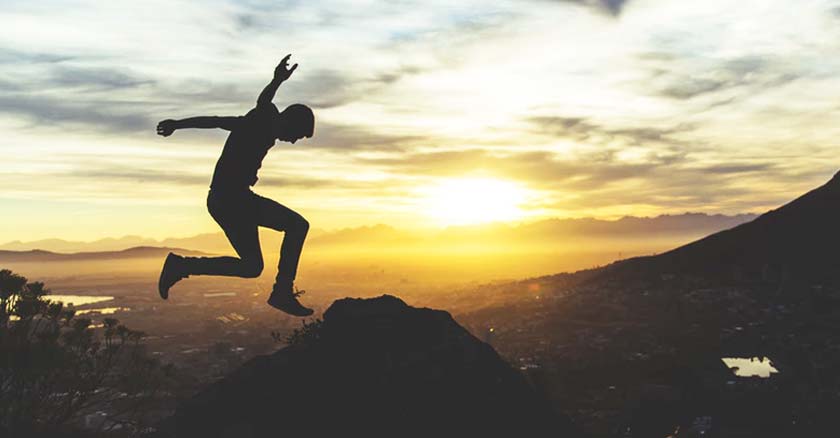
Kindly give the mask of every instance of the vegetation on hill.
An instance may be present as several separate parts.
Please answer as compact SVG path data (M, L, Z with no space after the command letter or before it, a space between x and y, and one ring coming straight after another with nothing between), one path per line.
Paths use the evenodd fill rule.
M112 318L103 319L102 330L95 330L90 319L76 317L74 310L66 308L62 303L49 300L50 291L40 282L29 282L27 278L4 269L0 271L0 436L29 436L66 433L85 427L89 432L139 428L143 416L168 378L171 369L163 366L147 354L143 342L143 333L129 329Z

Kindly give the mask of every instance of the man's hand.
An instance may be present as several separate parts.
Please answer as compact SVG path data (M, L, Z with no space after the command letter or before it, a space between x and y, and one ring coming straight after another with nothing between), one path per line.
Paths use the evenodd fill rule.
M275 69L273 78L269 84L262 91L257 99L257 105L258 107L270 104L274 98L278 87L283 82L288 79L298 66L298 64L294 64L291 68L288 68L288 61L291 55L292 54L288 54L280 62Z
M158 123L157 128L157 134L166 137L172 134L176 128L176 121L171 119L167 119Z
M274 74L274 79L279 82L282 82L288 79L294 71L298 65L296 62L291 68L288 68L288 61L291 55L292 54L288 54L280 62L275 69Z

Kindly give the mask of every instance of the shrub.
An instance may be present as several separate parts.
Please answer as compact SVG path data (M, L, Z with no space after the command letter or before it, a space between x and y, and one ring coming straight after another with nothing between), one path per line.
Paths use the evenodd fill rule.
M279 342L284 342L290 346L299 347L311 346L320 339L323 323L322 319L315 319L310 322L303 320L301 327L294 330L288 336L284 337L277 332L272 332L272 337Z
M88 318L76 318L73 310L66 309L62 303L49 301L49 290L40 282L32 282L7 270L0 270L0 436L23 436L75 428L82 425L85 415L104 412L104 419L94 424L101 431L138 425L140 417L172 370L147 356L142 340L143 333L129 329L112 318L103 319L102 335L98 337Z

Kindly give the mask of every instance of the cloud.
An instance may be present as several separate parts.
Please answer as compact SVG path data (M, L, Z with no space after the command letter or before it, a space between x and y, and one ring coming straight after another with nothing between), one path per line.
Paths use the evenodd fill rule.
M356 151L373 150L387 152L392 152L404 150L410 145L425 141L425 137L414 135L395 135L379 133L365 126L359 126L339 125L328 122L322 122L317 119L318 116L316 112L315 134L311 139L307 139L305 145L300 147L309 148Z
M340 71L323 69L312 72L308 72L284 87L292 90L287 99L302 102L316 109L323 109L341 106L359 99L362 95L356 82Z
M781 178L790 171L770 161L743 160L726 163L699 163L693 160L651 156L647 161L624 162L617 154L594 152L570 156L548 151L510 152L489 151L482 149L403 154L382 158L358 158L366 165L376 166L394 175L430 178L490 177L511 180L542 193L533 207L552 209L581 214L603 211L630 213L640 208L656 211L666 204L672 211L750 211L785 201L770 189L765 193L755 191L753 186L770 178Z
M97 185L107 186L116 182L122 182L153 185L172 186L209 186L211 179L211 173L202 171L198 172L181 168L171 163L163 163L144 165L107 164L95 163L67 172L59 172L52 175L61 178L67 177L76 179L91 180ZM279 177L275 176L259 176L259 184L263 186L307 188L305 189L329 187L336 184L335 180L300 175Z
M129 88L147 84L154 84L153 80L146 78L142 78L124 71L114 68L85 68L61 65L57 65L52 70L50 80L43 85L50 86L57 86L71 88L78 87L109 90Z
M612 16L619 16L621 13L624 7L630 0L554 0L564 3L574 3L595 8Z
M612 14L616 16L620 14L623 8L627 2L627 0L598 0L597 2L604 8Z
M37 63L55 63L73 59L73 56L69 55L63 55L52 53L29 52L0 47L0 64Z
M384 88L396 83L404 78L422 73L428 69L409 64L402 64L391 67L385 67L361 74L330 69L321 69L310 72L299 72L279 93L288 93L281 99L304 103L316 109L326 109L338 107L356 102L364 101Z
M137 105L87 102L74 102L54 97L41 96L25 93L10 94L0 95L0 112L14 116L24 116L40 128L50 128L74 126L82 126L86 129L97 131L134 132L149 130L153 127L153 121L145 113L136 111Z
M35 53L13 52L12 58L38 61L24 67L20 62L11 64L10 68L20 70L7 76L9 83L0 88L0 112L15 117L22 117L34 123L26 129L76 128L103 132L135 132L152 129L152 121L148 114L154 104L142 97L157 86L155 80L118 67L101 67L80 65L78 60L70 61L57 57Z
M4 84L0 93L0 113L27 119L34 123L28 129L57 128L70 128L101 132L129 133L152 132L155 122L164 118L181 118L199 115L234 115L243 114L254 105L262 85L251 91L243 84L230 84L200 80L183 83L166 83L145 78L116 69L57 66L50 68L51 76L47 79L28 84L14 83ZM420 140L417 135L390 135L378 133L368 126L341 125L318 119L316 123L316 135L305 147L328 149L357 150L373 149L392 151L407 143ZM284 103L302 102L312 106L317 110L345 104L354 100L361 91L352 90L347 79L333 71L322 70L293 85L287 85L290 90L280 89L275 100L283 109ZM370 82L387 83L397 80L396 75L412 74L413 69L394 71L394 77L377 77ZM138 88L144 98L128 99L129 90Z
M723 97L726 105L755 95L763 91L773 89L801 78L806 74L788 59L768 54L752 54L722 58L715 56L699 56L666 52L658 53L645 53L637 57L649 71L648 77L640 85L648 91L663 97L676 100L688 100L707 97Z
M579 189L591 189L616 182L623 179L644 177L653 170L667 163L660 161L655 161L640 163L625 163L610 154L594 153L570 157L564 157L550 151L508 152L493 152L482 149L468 149L468 150L419 153L412 153L384 158L359 158L360 162L385 167L395 174L410 174L431 177L462 177L478 175L489 175L521 181L535 187L554 189L561 187Z
M743 174L761 172L767 174L774 170L777 166L771 163L735 163L731 164L728 164L705 166L701 168L702 172L714 175Z
M67 176L68 177L86 179L92 180L96 185L106 185L115 181L127 182L131 182L140 184L149 183L172 184L180 186L209 185L210 177L205 174L196 174L173 171L163 171L156 169L140 167L118 166L94 168L87 168L57 175L61 177Z
M661 95L671 98L678 99L689 99L709 93L716 92L730 85L727 81L698 78L683 78L674 81L660 90Z
M429 69L418 66L410 65L401 65L395 68L385 70L375 75L371 82L378 83L385 85L389 85L396 82L405 77L422 73L429 70Z
M690 129L686 126L681 126L664 129L660 128L646 127L635 128L619 127L612 128L593 122L586 118L580 117L548 116L533 116L524 119L534 127L535 132L583 141L587 141L599 137L608 137L612 140L619 137L626 140L633 144L637 144L654 141L659 142L673 141L670 136Z

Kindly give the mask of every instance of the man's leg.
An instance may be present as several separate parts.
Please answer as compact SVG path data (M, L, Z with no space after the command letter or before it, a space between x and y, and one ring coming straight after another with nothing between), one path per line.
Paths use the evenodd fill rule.
M213 196L208 196L208 209L215 220L222 228L239 257L183 257L170 253L164 264L158 284L161 297L167 300L169 289L178 281L190 275L213 275L251 278L258 277L263 269L263 261L257 232L255 195L249 193L247 196L238 197L221 200Z
M299 293L294 290L293 286L304 241L310 225L301 215L282 205L272 200L258 196L257 216L259 225L280 231L284 231L285 235L281 246L277 277L271 295L268 300L268 304L278 309L295 316L308 316L312 314L313 310L302 305L297 298Z
M280 251L280 257L276 282L293 282L295 279L304 242L309 229L309 223L298 213L270 199L258 196L257 217L257 224L261 226L284 232L285 234Z
M220 226L239 257L186 257L183 264L186 275L208 275L231 276L247 278L259 277L263 269L263 261L257 229L257 210L256 195L249 191L240 194L230 195L219 194L212 192L208 193L207 204L208 210L212 217Z
M205 275L230 276L248 278L254 278L261 275L264 264L257 232L257 225L238 222L234 224L227 224L223 229L226 236L240 258L227 256L215 257L185 257L183 263L185 275Z

